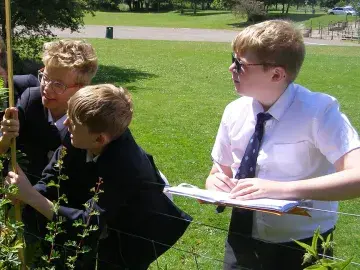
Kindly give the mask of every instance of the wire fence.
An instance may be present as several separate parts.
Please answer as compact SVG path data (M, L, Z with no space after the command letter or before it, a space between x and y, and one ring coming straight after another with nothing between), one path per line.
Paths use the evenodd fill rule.
M153 250L155 259L150 269L176 269L177 266L172 267L167 265L162 267L157 255L155 244L167 247L171 250L182 253L187 256L190 256L196 269L202 269L198 259L206 260L218 264L224 265L228 263L222 258L215 258L206 254L208 252L197 252L192 248L184 248L179 244L172 246L156 241L153 239L146 238L139 235L135 235L115 228L108 227L107 229L109 230L136 238L151 242L154 248ZM242 234L237 232L229 231L229 229L195 220L189 220L155 211L149 211L155 214L162 215L168 218L183 220L203 228L207 227L221 232L228 235L231 234L235 234L245 238L252 238L251 236ZM360 218L360 214L355 213L351 213L321 209L303 206L299 206L303 209L307 210L331 213L335 213L339 215L356 218ZM283 247L290 249L293 249L305 252L301 247L297 247L285 245L282 243L276 243L254 238L253 239ZM91 258L108 266L116 267L117 265L112 262L96 257ZM345 261L345 259L333 256L328 256L324 255L325 258L337 261ZM45 239L25 230L23 234L28 234L34 236L40 241L46 241ZM360 263L354 261L350 262L352 266L360 269ZM69 247L57 244L55 245L65 251L69 251ZM250 269L243 266L242 267L243 270ZM38 175L34 177L40 178ZM155 185L159 183L151 183ZM194 200L189 198L188 198L190 200Z
M304 37L307 37L328 40L343 40L358 41L360 44L360 20L358 16L356 16L355 20L351 21L331 21L328 23L321 22L315 23L311 22L310 26L305 28L303 32Z

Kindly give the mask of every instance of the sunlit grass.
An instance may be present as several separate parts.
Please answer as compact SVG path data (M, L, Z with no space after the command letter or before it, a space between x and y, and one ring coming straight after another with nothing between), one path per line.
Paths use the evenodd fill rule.
M211 165L210 154L222 113L226 104L237 97L234 93L229 74L227 70L230 62L230 44L214 43L155 41L123 40L91 40L97 51L101 66L95 82L106 82L127 86L133 95L135 106L135 118L131 126L134 135L137 141L145 150L154 155L157 165L166 175L173 185L185 182L203 187ZM306 60L297 82L315 91L326 92L338 98L342 109L356 128L360 130L359 100L360 48L318 46L320 47L307 47ZM198 253L205 256L222 260L225 235L225 231L193 224L176 246L177 248ZM357 217L345 217L341 215L337 227L335 238L337 245L335 256L342 258L353 256L355 261L360 262L360 223ZM213 206L198 204L195 200L176 197L175 202L194 217L194 221L216 226L226 230L228 225L229 211L219 215L215 214ZM190 254L176 250L172 250L160 258L159 265L168 269L196 269L194 257ZM197 258L200 269L221 269L221 263L204 258ZM341 212L359 213L358 200L341 202Z

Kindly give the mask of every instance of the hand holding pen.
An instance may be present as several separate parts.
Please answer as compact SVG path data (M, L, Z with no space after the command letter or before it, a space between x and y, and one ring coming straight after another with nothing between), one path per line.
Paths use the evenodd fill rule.
M229 193L236 185L236 184L233 179L228 177L224 172L220 164L213 160L214 165L211 173L207 180L206 185L207 189L212 190L220 191Z
M233 180L226 175L221 167L221 165L214 160L213 159L213 163L215 167L219 173L215 173L214 176L219 180L214 184L219 187L219 191L230 192L236 185ZM218 213L222 213L225 209L225 206L220 205L216 208L216 212Z

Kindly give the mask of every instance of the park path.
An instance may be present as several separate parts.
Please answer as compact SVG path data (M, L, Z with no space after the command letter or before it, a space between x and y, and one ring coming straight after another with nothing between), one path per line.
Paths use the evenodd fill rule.
M155 40L194 41L217 42L231 42L232 40L239 31L229 30L198 29L188 28L171 28L149 27L123 26L113 26L113 38L118 39L132 39ZM71 33L70 30L51 29L58 37L65 38L105 38L106 32L106 26L96 25L85 25L80 31ZM338 40L325 40L321 39L305 38L305 43L309 45L322 45L345 46L360 46L360 44L353 42L345 42Z

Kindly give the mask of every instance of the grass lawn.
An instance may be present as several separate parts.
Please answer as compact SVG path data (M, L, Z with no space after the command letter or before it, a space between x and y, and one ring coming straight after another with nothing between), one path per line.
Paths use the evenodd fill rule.
M228 70L230 59L230 44L185 42L124 40L103 40L89 40L95 47L100 60L100 67L95 83L106 82L128 87L133 96L135 105L135 118L131 125L132 131L138 143L147 151L153 155L158 166L166 175L173 185L185 182L203 187L211 165L210 154L221 116L225 105L236 98ZM358 130L360 130L360 116L358 112L360 96L358 74L360 74L360 48L318 46L320 47L307 47L307 57L297 82L315 91L323 91L338 98L344 111ZM200 205L193 199L176 197L175 200L178 205L192 215L195 221L176 246L179 249L195 252L203 256L196 258L200 269L221 269L222 264L209 258L222 260L224 243L230 211L216 216L213 206ZM360 262L360 218L340 216L335 236L337 246L335 256L342 258L353 256L355 261ZM173 249L159 259L160 269L197 269L194 256L188 253ZM341 211L359 214L359 200L354 200L341 203ZM200 225L201 223L225 229L221 230Z
M84 19L85 24L90 25L101 25L114 26L118 25L125 26L141 26L162 27L185 28L196 28L219 29L237 29L245 27L247 24L244 18L237 18L229 11L216 11L212 10L204 11L199 11L195 16L190 9L185 14L181 15L180 13L175 11L162 13L143 13L121 12L96 12L94 16L88 14ZM287 18L297 23L310 27L311 24L316 30L319 26L319 22L323 28L332 22L345 21L347 16L337 15L327 15L326 13L319 11L315 14L300 12L293 8L290 11ZM270 18L274 18L280 14L280 11L270 11ZM356 17L352 16L348 16L348 21L354 21Z
M85 24L92 25L107 25L112 26L116 25L129 26L142 26L163 27L186 28L197 28L220 29L232 29L236 25L244 21L243 19L235 18L231 12L225 11L216 11L213 10L209 11L198 11L195 16L191 11L185 12L183 15L174 11L162 13L144 13L122 12L95 12L96 16L94 17L88 14L84 19Z

